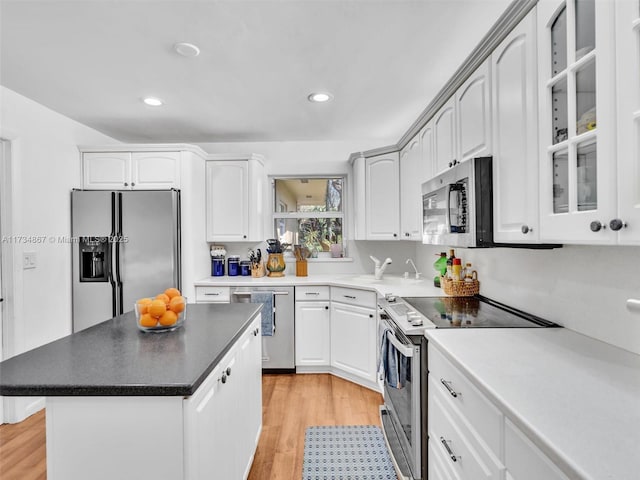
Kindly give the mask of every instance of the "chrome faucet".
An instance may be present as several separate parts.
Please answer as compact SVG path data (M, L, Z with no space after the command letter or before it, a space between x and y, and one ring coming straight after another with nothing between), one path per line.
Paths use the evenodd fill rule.
M375 279L379 280L382 279L382 278L384 271L388 265L392 263L392 259L387 257L383 264L382 262L381 264L380 260L375 257L371 255L370 256L371 260L374 262L375 266L374 271L374 275Z
M421 273L420 272L419 273L415 264L411 258L408 258L405 263L407 264L411 264L413 267L415 271L415 278L416 280L420 278ZM408 272L406 272L405 275L408 279Z

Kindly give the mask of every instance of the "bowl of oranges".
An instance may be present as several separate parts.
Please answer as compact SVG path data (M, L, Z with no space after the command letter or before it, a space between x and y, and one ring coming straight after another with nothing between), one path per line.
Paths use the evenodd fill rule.
M180 327L183 323L186 317L186 312L187 302L186 297L182 296L179 290L175 288L168 288L164 292L157 295L153 298L143 298L136 301L134 308L136 319L136 323L139 329L146 332L166 332L174 330Z

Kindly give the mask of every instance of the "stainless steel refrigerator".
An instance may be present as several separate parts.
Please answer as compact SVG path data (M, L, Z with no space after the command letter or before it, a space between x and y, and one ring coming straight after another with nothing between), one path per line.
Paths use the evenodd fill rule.
M180 288L180 194L177 190L159 191L100 191L72 190L71 197L73 304L73 332L79 331L133 309L135 301L140 298L154 296L170 287Z

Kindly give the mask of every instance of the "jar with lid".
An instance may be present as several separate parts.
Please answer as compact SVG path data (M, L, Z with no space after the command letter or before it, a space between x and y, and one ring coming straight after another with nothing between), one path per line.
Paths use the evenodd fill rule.
M238 276L240 272L240 257L237 255L230 255L228 258L227 262L228 276Z
M251 274L251 262L248 260L244 260L240 261L240 275L243 276L250 276Z
M212 276L224 276L225 272L225 257L223 256L212 256Z

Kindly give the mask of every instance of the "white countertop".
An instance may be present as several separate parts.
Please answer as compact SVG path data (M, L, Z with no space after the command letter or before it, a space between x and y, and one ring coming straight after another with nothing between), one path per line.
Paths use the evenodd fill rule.
M442 351L449 359L466 372L475 385L502 409L510 420L526 433L537 446L555 462L570 478L630 480L640 478L640 356L565 329L439 329L426 331L425 336Z
M372 274L339 274L337 275L315 275L304 277L293 276L273 277L265 277L256 278L248 276L230 276L208 277L195 282L194 286L269 286L324 285L357 288L375 291L382 296L388 293L408 297L415 296L419 297L444 296L444 292L439 288L433 287L433 278L423 278L417 281L412 277L407 279L397 275L384 275L381 280L376 280Z

